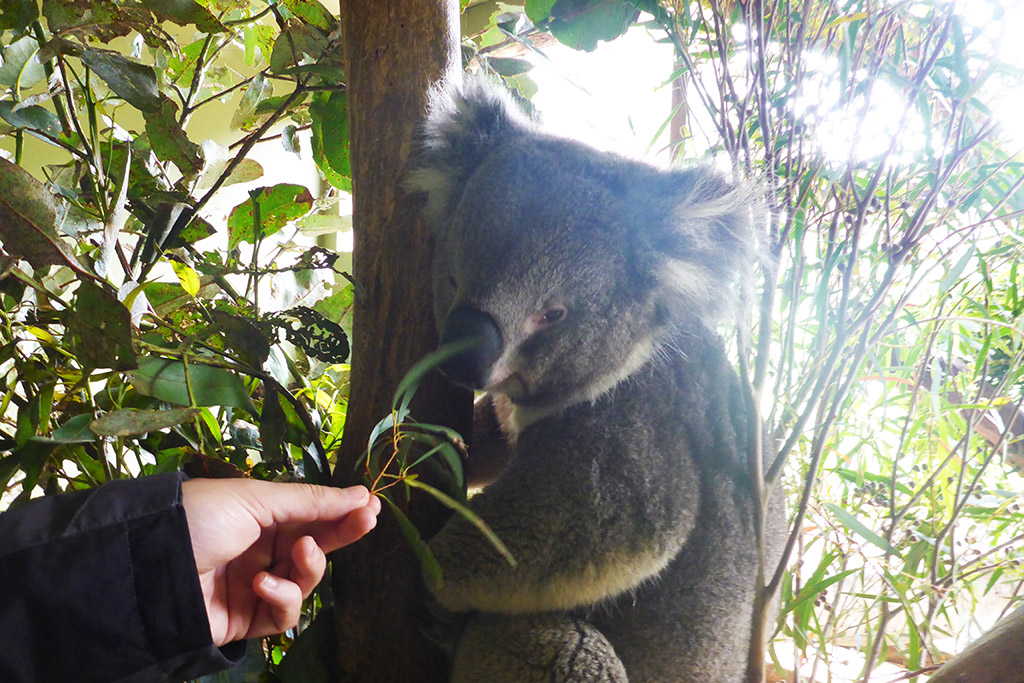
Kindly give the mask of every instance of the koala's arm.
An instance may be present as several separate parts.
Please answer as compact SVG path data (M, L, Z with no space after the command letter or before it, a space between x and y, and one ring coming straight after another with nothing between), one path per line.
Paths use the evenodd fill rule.
M592 420L555 419L543 429L532 428L519 436L516 457L497 481L471 500L471 506L509 548L519 565L512 568L474 526L457 514L430 543L444 571L444 585L435 593L441 604L452 611L478 610L511 613L563 610L588 605L631 589L660 572L679 551L691 529L700 503L699 478L684 444L670 442L652 430L615 430L604 415Z
M495 399L490 395L485 395L475 402L472 437L469 454L466 464L466 478L470 488L482 487L493 483L504 470L513 456L513 450L508 436L502 427L500 418L495 405Z

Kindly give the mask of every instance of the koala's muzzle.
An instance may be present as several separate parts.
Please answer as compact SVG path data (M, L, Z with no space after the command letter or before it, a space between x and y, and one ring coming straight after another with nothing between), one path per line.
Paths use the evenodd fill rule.
M450 381L475 389L481 389L486 386L492 366L501 354L502 343L500 330L490 315L470 307L459 307L450 313L444 322L441 332L439 345L442 347L451 344L462 344L467 348L440 365L440 369Z

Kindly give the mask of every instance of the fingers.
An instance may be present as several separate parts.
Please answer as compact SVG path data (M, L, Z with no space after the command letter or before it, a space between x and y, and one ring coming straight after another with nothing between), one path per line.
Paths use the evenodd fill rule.
M369 505L356 509L339 522L315 524L306 531L315 539L317 545L325 552L331 552L356 541L375 527L380 504L378 500L374 499L377 503L376 507Z
M303 536L292 547L292 572L291 579L299 588L303 598L308 597L321 580L326 569L326 557L324 553L311 536Z
M292 628L298 624L303 598L302 589L295 583L267 572L261 572L253 578L253 589L257 596L265 602L268 608L271 623L266 630L258 627L258 632L249 631L248 637L258 637L275 633L280 633Z
M247 502L254 516L264 528L277 524L304 523L323 521L338 521L356 509L365 508L370 502L372 497L364 486L342 488L296 483L287 484L247 480Z

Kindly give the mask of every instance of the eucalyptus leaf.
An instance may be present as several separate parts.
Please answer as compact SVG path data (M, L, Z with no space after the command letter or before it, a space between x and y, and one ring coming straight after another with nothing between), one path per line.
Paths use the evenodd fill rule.
M51 42L47 47L60 53L78 57L119 97L147 115L160 112L162 100L153 68L126 57L115 51L83 46L58 38Z
M322 34L311 32L308 27L300 25L294 25L288 27L277 36L269 60L269 65L271 73L280 73L294 66L303 65L307 62L317 62L324 53L327 47L327 43Z
M93 418L92 414L83 414L72 417L52 432L51 440L60 443L70 444L75 443L86 443L95 441L95 434L90 430L89 425Z
M132 384L139 393L178 405L190 406L189 387L195 400L195 406L230 406L244 409L255 416L258 412L244 384L238 375L228 370L195 362L188 363L186 383L186 367L181 361L154 357L139 358L137 370L127 373Z
M96 435L114 437L137 436L166 429L193 420L201 411L197 408L176 408L165 410L142 410L130 408L112 411L92 421L89 427Z
M246 130L252 129L258 121L256 114L257 106L264 100L272 95L274 91L273 84L261 74L257 74L246 88L238 107L231 120L231 127Z
M511 567L516 567L518 562L506 546L481 517L468 507L457 501L441 491L422 482L414 476L408 476L403 481L408 485L423 490L435 498L444 505L462 516L479 530Z
M135 354L132 345L131 313L113 292L90 281L80 284L68 325L68 345L84 368L110 368L116 370L128 370L136 367Z
M438 590L443 584L443 570L434 553L424 541L420 533L401 509L385 495L380 496L395 516L399 529L423 568L426 580L431 589Z
M20 31L27 27L38 15L36 0L0 0L0 30L14 29Z
M546 21L550 18L551 12L556 0L525 0L524 5L524 11L528 18L535 24L540 24Z
M193 0L145 0L139 4L151 11L159 18L169 20L182 26L192 24L200 31L206 33L221 33L228 30L207 8Z
M309 24L324 31L329 31L335 24L336 20L321 3L316 0L281 0L281 4L288 8L293 14Z
M26 259L33 267L40 268L50 265L67 265L77 272L87 274L57 234L54 228L57 219L59 204L56 197L26 171L7 160L0 158L0 239L7 254Z
M254 199L248 199L234 208L228 218L228 248L232 249L242 242L255 243L255 219L252 202L258 202L260 209L260 231L263 238L276 233L291 221L306 215L313 207L313 197L308 188L303 185L283 183L274 186L261 188L253 193Z
M549 26L550 32L564 44L579 50L592 51L596 48L599 41L610 41L622 35L636 20L639 15L636 3L623 0L557 0L550 9L551 20ZM542 8L537 8L536 12L540 13Z
M860 536L872 544L883 550L887 553L899 557L903 557L899 551L883 538L868 528L851 513L843 508L831 502L826 502L825 505L838 520L850 531Z
M330 185L351 193L351 163L349 145L347 99L344 91L336 91L327 96L321 94L315 97L310 107L312 118L312 148L314 161Z
M178 108L176 104L163 95L158 109L146 117L146 132L153 151L159 159L174 163L185 177L193 177L203 169L203 162L200 146L190 140L178 121Z
M45 78L45 70L39 59L39 44L32 36L25 36L15 41L6 47L3 52L3 63L0 67L0 85L4 85L16 92L21 89L31 88Z

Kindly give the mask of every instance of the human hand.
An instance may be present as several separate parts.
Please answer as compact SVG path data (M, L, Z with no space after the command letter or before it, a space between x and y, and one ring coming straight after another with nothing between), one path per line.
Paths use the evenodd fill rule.
M341 488L240 479L194 479L182 483L182 501L185 508L196 564L215 645L283 632L297 624L302 602L321 580L326 567L326 553L356 541L375 526L381 503L362 486Z

